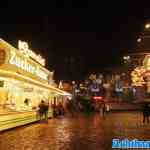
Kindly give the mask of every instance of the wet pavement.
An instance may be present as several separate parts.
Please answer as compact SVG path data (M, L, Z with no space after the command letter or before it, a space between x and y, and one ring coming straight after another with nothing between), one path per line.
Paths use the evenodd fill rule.
M150 140L150 125L143 125L142 120L142 114L139 112L129 111L131 112L111 112L107 115L105 119L101 118L99 114L85 115L80 115L72 117L68 116L55 119L51 119L46 123L38 123L32 124L14 129L0 133L0 150L111 150L111 144L113 138L117 138L121 139L124 138L146 140Z

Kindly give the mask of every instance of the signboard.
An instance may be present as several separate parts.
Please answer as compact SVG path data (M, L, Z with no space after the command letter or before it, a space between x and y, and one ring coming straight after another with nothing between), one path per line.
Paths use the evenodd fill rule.
M47 73L41 69L38 65L34 65L29 62L26 58L23 58L18 55L17 54L15 51L10 51L10 54L8 62L13 65L18 66L16 67L20 68L25 71L37 76L41 78L41 79L48 80L48 73Z
M40 55L36 55L33 51L30 50L27 43L25 42L19 41L18 44L19 50L16 49L8 43L3 40L0 37L0 67L5 70L9 69L9 70L24 74L24 75L28 76L32 78L33 76L33 78L40 77L37 79L42 79L46 81L48 84L48 77L50 73L48 70L41 66L41 65L45 65L45 59L43 59Z
M99 92L99 89L97 88L98 89L92 88L91 87L91 91L94 92Z
M28 43L20 40L18 42L18 48L22 54L23 54L27 57L30 57L39 63L43 66L45 66L45 59L41 57L43 56L35 54L32 50L29 49Z
M100 96L96 96L92 98L95 100L102 100L104 98Z

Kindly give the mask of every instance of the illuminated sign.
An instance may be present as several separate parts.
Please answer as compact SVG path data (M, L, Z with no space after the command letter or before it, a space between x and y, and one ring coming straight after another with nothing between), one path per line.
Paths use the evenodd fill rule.
M19 40L18 43L18 47L21 53L25 55L26 57L30 57L42 65L45 66L45 59L41 57L43 56L35 54L32 50L29 49L28 43L24 42Z
M91 92L99 92L100 90L98 84L92 84L90 87Z
M45 80L48 80L48 74L46 73L41 69L37 66L35 66L29 63L26 59L22 59L21 57L17 56L15 51L10 51L10 57L8 61L10 64L17 66L17 67L22 69L23 70L33 74Z
M20 68L24 70L33 74L35 73L36 68L32 65L28 63L26 59L24 60L17 56L16 57L16 53L14 51L10 51L10 56L9 63L15 65Z
M94 97L93 98L93 99L98 100L102 100L104 98L100 96L96 96Z

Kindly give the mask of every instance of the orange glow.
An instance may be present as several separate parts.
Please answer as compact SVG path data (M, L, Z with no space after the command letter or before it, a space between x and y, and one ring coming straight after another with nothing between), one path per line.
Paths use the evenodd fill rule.
M17 78L15 77L21 78L25 80L29 81L34 84L42 87L48 89L54 90L57 94L62 95L66 95L67 92L65 92L48 84L45 84L41 82L35 80L25 76L17 73L15 72L8 71L2 70L0 68L0 74L5 76L5 74L7 78L7 76L11 76L13 78Z
M102 100L104 98L100 96L95 96L94 98L93 96L94 100Z

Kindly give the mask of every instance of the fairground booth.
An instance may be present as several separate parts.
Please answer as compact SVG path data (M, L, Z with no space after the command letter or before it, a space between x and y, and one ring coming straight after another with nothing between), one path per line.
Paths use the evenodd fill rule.
M46 102L50 105L54 103L57 105L58 101L63 103L63 100L66 99L66 96L70 96L70 94L63 91L53 86L53 72L51 72L45 68L45 59L41 56L36 54L31 50L29 48L27 43L25 42L19 41L18 44L18 49L15 48L6 42L2 39L0 39L0 114L5 114L16 111L17 112L23 112L34 111L42 100Z

